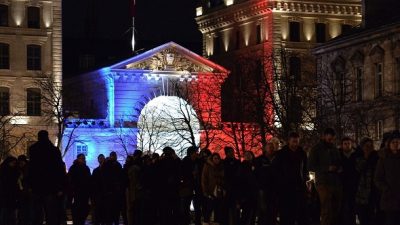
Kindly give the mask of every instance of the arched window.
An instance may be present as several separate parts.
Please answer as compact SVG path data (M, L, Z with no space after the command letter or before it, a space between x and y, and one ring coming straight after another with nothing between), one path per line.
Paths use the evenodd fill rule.
M28 88L27 91L27 115L30 116L40 116L41 114L41 93L40 89L36 88Z
M10 68L9 63L9 44L4 43L0 43L0 69L8 69Z
M40 28L40 9L39 7L35 7L31 6L27 8L27 22L28 28Z
M41 70L41 46L39 45L27 45L27 70Z
M0 26L8 26L8 22L9 12L8 13L9 7L7 5L1 4L0 5Z
M10 115L10 109L9 105L10 103L10 99L9 88L5 87L0 87L0 116Z

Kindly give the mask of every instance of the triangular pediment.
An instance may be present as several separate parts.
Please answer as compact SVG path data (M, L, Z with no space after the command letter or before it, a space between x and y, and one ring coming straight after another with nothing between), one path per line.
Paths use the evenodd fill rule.
M111 69L134 70L166 71L167 72L181 71L185 72L196 73L206 72L207 73L229 73L226 69L195 53L173 42L170 42L153 49L119 63L114 65L110 67Z

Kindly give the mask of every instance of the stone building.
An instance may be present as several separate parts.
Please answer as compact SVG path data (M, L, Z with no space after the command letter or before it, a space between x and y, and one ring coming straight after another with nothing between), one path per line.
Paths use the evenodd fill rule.
M315 59L310 50L320 44L332 39L354 27L360 25L363 12L360 0L326 1L274 0L202 0L196 11L196 19L199 29L203 35L203 55L213 60L228 68L232 73L223 85L223 119L228 120L236 120L241 116L231 114L238 111L230 106L241 105L234 102L242 92L240 89L249 73L242 69L248 58L261 61L264 73L268 77L284 77L288 74L295 84L296 89L292 95L293 104L306 105L305 100L301 99L302 93L313 91L315 86ZM279 123L284 121L279 121L271 114L269 119ZM278 85L272 80L270 85L277 89ZM306 115L300 115L304 121ZM291 112L285 112L288 116ZM245 60L240 60L243 56Z
M351 30L348 34L343 35L315 48L314 53L317 59L317 76L319 81L320 105L319 116L326 118L325 122L334 125L341 135L351 136L358 140L364 136L369 136L378 141L382 138L384 132L388 132L400 128L399 104L400 84L400 21L394 9L389 9L393 1L367 1L364 5L367 10L362 26ZM374 11L374 3L387 7L376 9L383 9Z
M224 68L192 52L173 42L170 42L110 66L66 80L64 85L70 91L66 96L64 104L71 112L78 112L73 118L68 119L67 127L64 133L62 152L69 167L79 153L85 154L88 166L93 169L97 166L97 155L102 154L108 156L111 151L117 152L120 160L124 160L127 155L132 154L137 148L147 154L157 153L162 154L162 149L167 146L174 148L178 156L185 156L187 146L210 147L215 151L222 150L226 142L231 142L222 130L220 110L220 89L229 72Z
M49 121L42 112L46 107L43 102L43 91L37 81L51 76L53 84L60 86L62 81L62 32L61 9L61 0L51 0L41 1L25 0L21 1L13 0L1 0L0 5L0 92L1 144L2 154L7 154L11 147L14 154L24 153L30 144L36 140L36 132L41 129L49 129L51 133L51 140L55 142L54 122Z

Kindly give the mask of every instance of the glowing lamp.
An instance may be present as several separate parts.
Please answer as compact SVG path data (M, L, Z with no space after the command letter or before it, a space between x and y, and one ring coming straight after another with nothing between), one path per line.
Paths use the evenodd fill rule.
M309 180L312 180L310 181L315 180L315 173L313 172L309 172Z
M225 0L225 5L228 6L232 5L234 2L234 0Z
M203 15L203 8L201 7L197 7L196 10L196 16L200 16Z

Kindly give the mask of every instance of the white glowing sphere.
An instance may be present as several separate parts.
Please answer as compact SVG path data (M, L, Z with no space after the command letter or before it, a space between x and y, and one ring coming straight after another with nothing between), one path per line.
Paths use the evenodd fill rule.
M181 98L174 96L160 96L148 102L141 111L138 122L138 130L137 145L140 150L151 153L155 152L161 154L164 147L169 146L173 148L179 157L184 157L186 154L186 149L195 143L198 147L200 140L200 126L198 118L194 109L189 103Z

